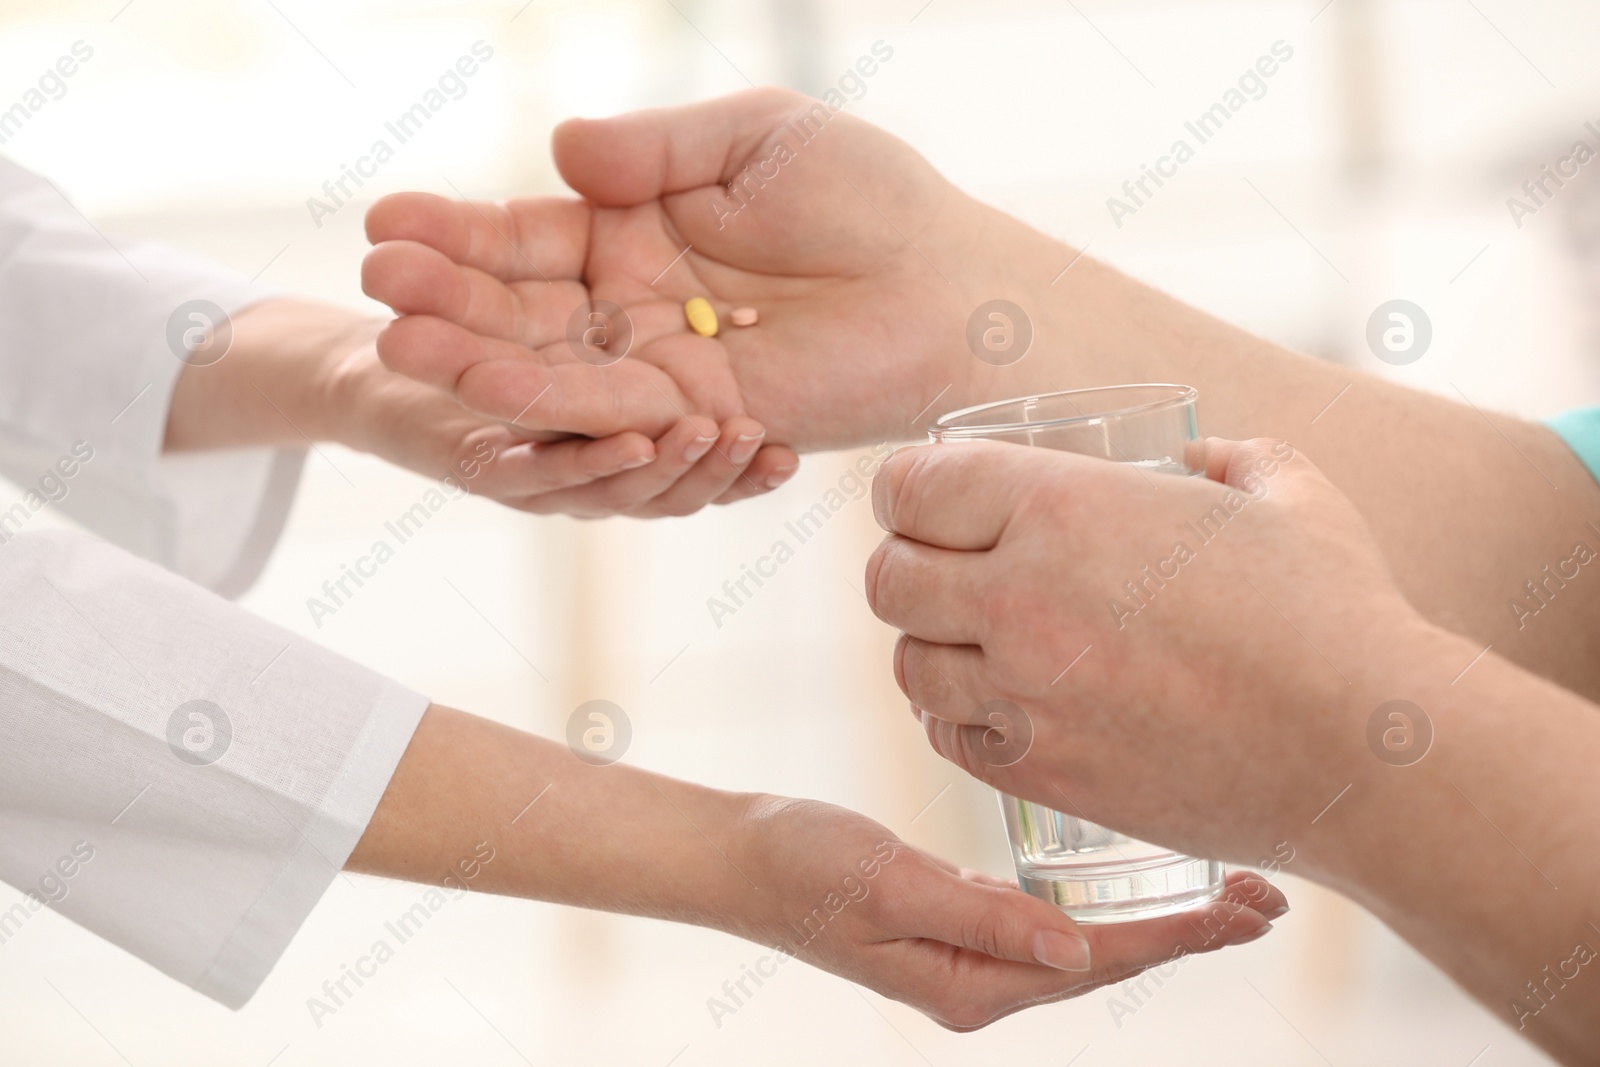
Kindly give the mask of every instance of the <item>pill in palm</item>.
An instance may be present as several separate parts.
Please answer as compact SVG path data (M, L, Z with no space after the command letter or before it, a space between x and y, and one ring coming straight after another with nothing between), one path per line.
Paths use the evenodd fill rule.
M712 337L717 335L719 328L718 318L715 310L708 301L700 297L688 299L684 306L685 316L691 329L701 336Z
M753 307L747 306L743 306L732 309L729 318L731 323L736 326L745 327L756 325L759 317L757 310Z

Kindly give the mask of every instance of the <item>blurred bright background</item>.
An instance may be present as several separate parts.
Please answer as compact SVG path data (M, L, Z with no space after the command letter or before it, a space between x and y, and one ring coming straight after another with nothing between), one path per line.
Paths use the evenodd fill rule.
M0 7L0 107L8 106L79 39L94 56L0 152L51 177L102 230L165 239L286 290L360 306L361 212L379 194L413 188L484 198L560 191L546 151L549 128L563 117L687 101L772 82L820 94L881 39L894 53L847 109L900 134L965 189L1206 309L1301 350L1529 417L1600 399L1600 165L1518 227L1505 200L1600 122L1600 8L1571 0L1264 0L1254 3L1002 0L469 0L6 0ZM1291 875L1283 878L1296 907L1265 940L1189 963L1132 1016L1112 1014L1113 989L1013 1017L975 1035L947 1034L912 1011L814 970L789 967L719 1027L705 1004L761 950L703 930L476 895L453 903L333 1017L315 1025L305 1003L422 894L417 886L340 877L253 1003L231 1014L49 913L0 947L0 1064L641 1064L1151 1064L1428 1064L1485 1067L1548 1062L1363 912ZM425 491L426 481L331 448L312 458L288 531L247 607L451 704L558 737L577 703L614 700L633 720L632 763L713 785L818 797L866 811L912 841L969 865L1009 870L993 796L928 753L888 673L892 634L870 616L860 591L862 563L877 537L867 504L854 503L720 629L705 602L843 473L852 456L814 456L791 485L762 500L675 521L582 523L517 515L475 499L452 504L345 609L316 629L304 601ZM1255 99L1137 214L1115 225L1105 203L1279 40L1294 52ZM436 118L320 228L305 205L478 40L495 55ZM1433 350L1408 368L1380 364L1363 341L1368 314L1394 297L1416 301L1433 319ZM0 910L21 897L0 885Z

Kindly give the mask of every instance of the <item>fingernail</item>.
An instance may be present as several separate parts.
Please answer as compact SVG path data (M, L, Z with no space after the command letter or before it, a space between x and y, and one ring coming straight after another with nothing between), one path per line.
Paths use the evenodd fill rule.
M623 471L636 469L645 465L651 462L651 457L635 457L624 462L619 469Z
M1260 913L1268 920L1274 920L1279 918L1290 911L1290 906L1287 904L1283 904L1269 911Z
M691 463L696 462L704 456L711 448L715 442L715 438L697 438L688 445L684 453L685 460Z
M1269 922L1254 930L1229 939L1227 943L1230 947L1242 945L1258 940L1273 929L1273 925Z
M775 469L766 476L765 485L767 489L775 489L789 480L798 469L798 465L792 465Z
M760 446L764 434L740 435L729 451L729 461L735 466L742 466L753 457Z
M1033 954L1038 962L1063 971L1084 972L1090 970L1090 946L1082 936L1055 931L1045 930L1036 934L1033 940Z

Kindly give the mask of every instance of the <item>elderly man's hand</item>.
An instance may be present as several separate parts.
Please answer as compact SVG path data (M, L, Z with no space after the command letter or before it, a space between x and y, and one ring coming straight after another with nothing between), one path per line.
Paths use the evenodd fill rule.
M1296 837L1351 778L1356 760L1371 760L1364 734L1371 709L1402 694L1382 688L1386 670L1432 633L1402 597L1358 513L1312 464L1282 442L1209 440L1205 478L1165 475L1061 452L985 442L904 449L883 466L873 486L876 515L890 536L869 560L865 586L876 614L904 632L895 652L895 674L941 754L999 789L1189 853L1244 863L1257 862L1286 837Z

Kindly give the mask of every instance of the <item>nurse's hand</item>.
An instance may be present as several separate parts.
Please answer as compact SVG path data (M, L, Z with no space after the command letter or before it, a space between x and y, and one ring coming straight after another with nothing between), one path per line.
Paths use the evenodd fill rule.
M470 411L438 389L385 368L372 342L384 324L345 309L285 298L257 304L231 317L231 344L216 362L184 366L170 398L165 446L170 451L274 446L299 448L331 441L372 454L433 479L450 478L457 487L532 513L560 512L585 517L622 514L644 517L688 514L717 499L729 500L766 491L797 469L797 458L785 449L768 447L758 456L763 428L749 417L733 416L719 423L705 416L684 416L668 423L652 436L630 429L602 437L555 440Z
M1060 911L998 879L957 869L906 844L878 822L831 804L760 794L724 792L654 774L621 761L599 765L574 757L575 748L437 705L427 710L346 869L437 884L465 856L492 849L470 884L476 890L708 926L761 944L707 1003L718 1026L796 958L916 1007L949 1028L971 1030L1032 1004L1074 996L1188 954L1239 944L1261 935L1288 906L1282 894L1261 876L1235 875L1224 897L1178 915L1129 924L1078 927Z
M595 439L580 437L541 440L519 428L470 412L441 391L384 368L370 342L352 352L331 370L328 391L342 415L336 437L343 443L432 477L448 471L464 489L526 512L570 514L584 519L622 514L640 518L690 514L715 500L733 500L762 493L791 475L799 462L788 450L767 448L767 456L757 459L763 428L749 417L735 416L720 424L705 416L686 416L671 423L655 440L634 430Z
M1188 853L1256 865L1287 840L1311 868L1335 829L1311 825L1346 786L1377 764L1368 742L1369 721L1380 704L1405 696L1402 667L1439 640L1400 594L1360 515L1314 466L1283 442L1211 440L1202 479L1147 473L1130 466L1048 450L993 443L926 446L897 452L875 478L873 499L879 524L892 533L868 561L865 587L876 614L904 632L895 652L894 671L940 755L1005 791Z
M1222 898L1184 913L1135 923L1079 926L1055 908L996 878L956 868L902 842L881 825L853 812L815 801L768 797L753 803L739 846L728 857L759 886L760 914L744 916L734 931L911 1005L950 1030L974 1030L1028 1006L1077 996L1182 956L1255 940L1270 929L1270 918L1289 910L1282 893L1258 875L1235 874ZM742 974L716 998L731 1012L758 988ZM758 976L770 977L788 962L776 954L754 960Z
M1015 292L1006 271L1049 276L1065 262L1052 247L1048 266L1021 266L1016 240L1027 228L963 195L905 143L868 124L789 91L763 88L689 106L562 124L552 137L556 165L583 199L529 198L496 203L466 203L415 192L384 197L368 212L364 290L402 315L378 340L386 365L443 389L475 411L534 430L600 435L631 429L657 436L685 413L757 419L771 441L809 450L920 436L919 419L936 401L950 408L976 393L975 380L997 369L975 358L964 342L967 319L978 303ZM626 313L594 321L617 336L632 333L626 357L604 367L578 346L590 301L605 301ZM708 339L689 330L682 305L693 296L707 297L721 315L721 333ZM733 327L728 314L742 304L759 310L757 326Z

